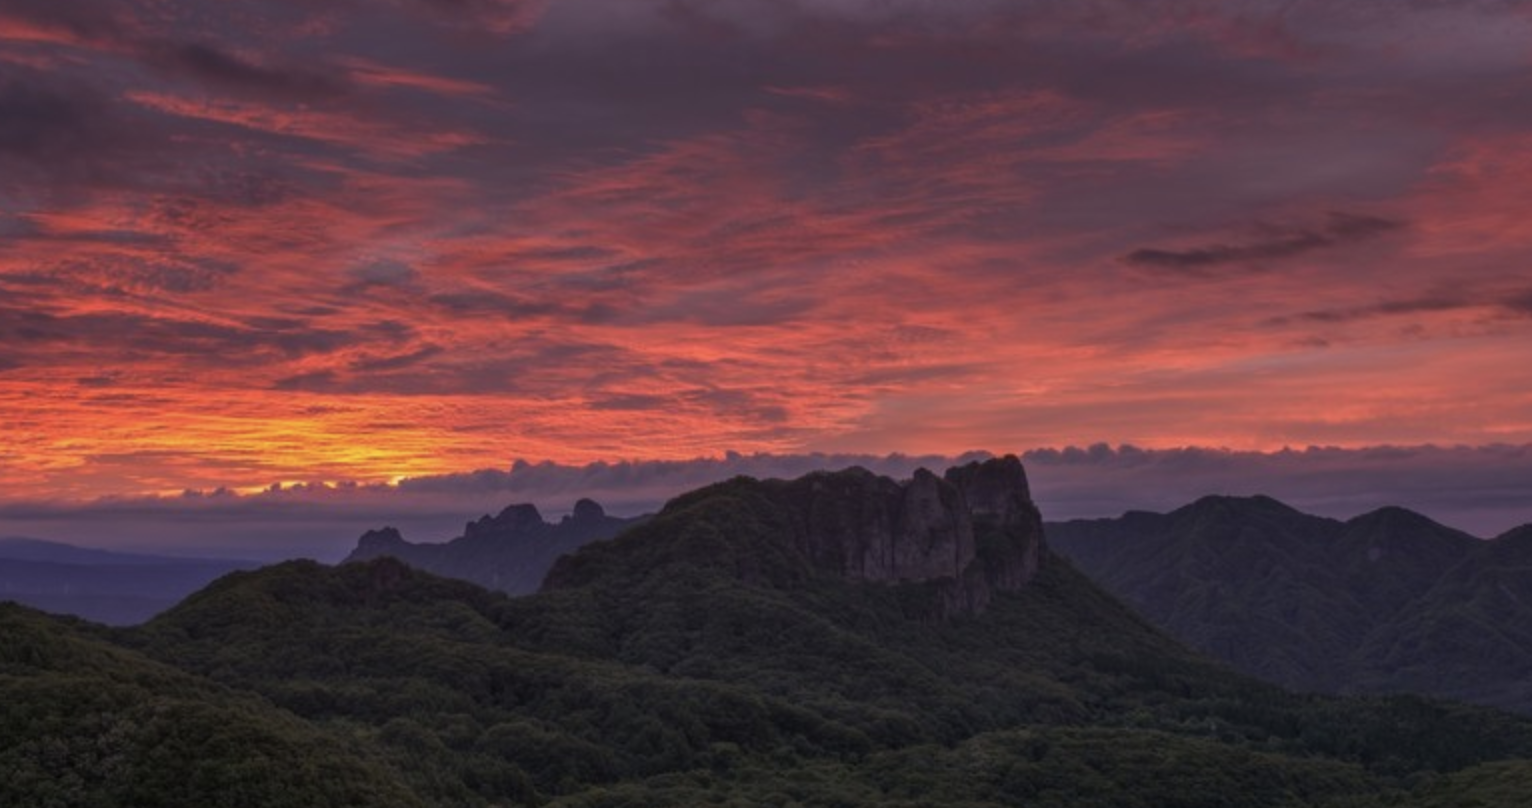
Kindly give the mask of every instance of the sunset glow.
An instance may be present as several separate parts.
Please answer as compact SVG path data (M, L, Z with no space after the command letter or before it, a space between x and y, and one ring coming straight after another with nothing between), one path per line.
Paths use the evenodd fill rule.
M15 0L0 7L0 501L77 500L318 480L382 483L546 459L567 464L774 452L948 453L1105 443L1269 451L1291 446L1532 444L1532 112L1532 18L1513 4L1277 3L1049 3L702 0L396 0L374 3Z

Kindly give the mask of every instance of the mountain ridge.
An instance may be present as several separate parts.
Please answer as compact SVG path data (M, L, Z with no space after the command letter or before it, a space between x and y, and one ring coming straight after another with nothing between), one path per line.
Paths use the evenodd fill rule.
M322 808L363 805L584 808L704 805L861 808L1138 806L1142 808L1435 808L1452 805L1522 808L1521 783L1532 782L1532 720L1489 709L1414 697L1335 698L1286 692L1197 655L1094 584L1042 541L1040 516L1006 458L995 464L897 482L851 469L780 481L739 478L678 497L652 519L564 558L541 592L517 597L423 571L391 556L332 566L301 560L226 575L140 627L112 629L0 605L0 801L30 805L129 804ZM952 593L985 581L983 605Z
M587 547L558 560L549 571L543 589L559 589L584 585L601 577L610 560L680 521L688 521L686 561L733 568L733 574L745 581L795 586L821 574L853 581L927 584L931 590L929 612L938 616L982 611L995 592L1020 588L1035 575L1045 549L1040 514L1031 500L1024 469L1013 455L955 467L941 477L921 468L907 481L895 481L856 467L836 472L817 472L792 480L759 480L740 476L672 500L653 519L609 543ZM645 563L663 563L668 560L645 557Z
M181 599L228 572L258 566L256 562L246 560L165 556L104 550L36 539L0 538L0 597L54 613L69 614L113 625L137 624L172 606Z
M1388 506L1343 521L1305 514L1268 497L1205 497L1168 513L1132 512L1117 518L1049 523L1046 527L1055 546L1095 579L1176 636L1246 672L1292 687L1330 692L1421 692L1532 712L1532 693L1515 685L1532 673L1532 638L1504 634L1519 611L1488 603L1493 586L1481 579L1485 570L1512 563L1492 556L1515 545L1499 539L1481 540L1402 507ZM1451 677L1406 673L1410 670L1457 671ZM1468 662L1454 657L1467 648L1475 649ZM1530 549L1514 554L1526 566ZM1520 578L1493 585L1519 586Z
M389 555L421 569L479 584L486 588L513 594L525 594L535 591L555 559L592 541L609 538L647 517L622 518L609 516L597 502L582 498L575 503L570 513L554 523L547 522L534 504L512 503L493 516L487 514L466 523L460 536L441 543L411 543L393 526L366 531L342 563L355 563Z
M1343 700L1288 694L1197 657L1112 598L1040 543L1036 572L1020 587L993 589L983 610L941 612L946 577L869 578L860 562L873 537L910 536L872 518L877 530L838 532L846 514L887 515L904 504L907 486L849 470L784 481L734 479L678 497L652 519L612 540L594 543L561 560L540 593L514 598L442 579L387 558L329 568L300 562L229 577L130 635L130 643L150 656L264 697L308 720L371 728L386 749L415 749L410 782L431 793L476 806L509 790L555 806L740 804L1042 806L1082 805L1215 806L1237 795L1242 805L1373 807L1408 795L1395 780L1426 771L1456 772L1470 791L1483 781L1474 767L1532 754L1532 723L1491 711L1410 698ZM988 574L986 538L977 532L973 557ZM979 515L978 524L999 529L1004 510Z

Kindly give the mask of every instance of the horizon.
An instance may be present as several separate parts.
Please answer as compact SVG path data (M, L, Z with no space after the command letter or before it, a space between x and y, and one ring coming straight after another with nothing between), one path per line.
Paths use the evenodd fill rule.
M58 541L103 529L112 503L155 502L144 522L119 522L123 541L259 546L247 509L171 507L186 492L237 492L231 503L273 502L270 485L367 491L305 523L298 504L276 521L317 542L324 524L354 525L364 501L426 527L517 486L470 493L472 480L509 472L520 457L566 469L728 466L729 458L938 457L977 449L1035 454L1108 446L1110 457L1049 465L1061 514L1102 516L1234 488L1337 514L1362 504L1395 504L1491 535L1531 520L1532 388L1532 227L1532 117L1513 103L1528 88L1532 15L1510 3L1053 3L707 0L399 0L374 6L267 0L211 5L182 0L12 0L0 15L0 413L0 530L55 525ZM672 488L628 489L634 507Z
M654 512L675 495L733 477L791 478L815 471L861 466L882 475L905 480L919 467L939 473L949 467L1005 453L970 452L954 456L884 455L746 455L732 452L718 458L567 465L519 461L506 468L369 485L311 483L276 485L254 492L217 491L78 502L0 503L0 535L56 541L99 549L272 561L301 556L332 563L341 559L364 531L392 525L414 543L444 542L461 534L464 523L514 504L532 503L546 519L558 519L580 498L594 499L613 515L634 516ZM1188 447L1169 451L1099 445L1020 452L1034 497L1047 521L1117 517L1130 510L1168 512L1207 496L1269 496L1301 511L1342 521L1385 507L1402 507L1479 538L1490 539L1532 522L1532 446L1470 447L1376 447L1362 451L1316 446L1267 454Z

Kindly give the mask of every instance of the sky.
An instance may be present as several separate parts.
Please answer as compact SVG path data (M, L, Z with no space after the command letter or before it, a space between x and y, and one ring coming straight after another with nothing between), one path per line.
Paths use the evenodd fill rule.
M58 520L131 502L175 514L191 498L228 517L271 501L273 483L410 515L419 487L495 478L529 467L733 470L730 451L769 470L808 462L1025 452L1038 490L1061 491L1059 513L1089 515L1213 488L1274 489L1332 509L1411 497L1460 461L1474 470L1426 488L1459 496L1437 508L1487 535L1532 518L1527 472L1532 404L1532 5L1504 0L1178 0L228 0L0 0L0 531L72 535L103 524ZM1303 488L1334 473L1341 457L1359 499ZM1143 463L1147 458L1226 458L1217 475ZM1094 472L1049 459L1105 446ZM637 507L659 495L650 487L611 496Z

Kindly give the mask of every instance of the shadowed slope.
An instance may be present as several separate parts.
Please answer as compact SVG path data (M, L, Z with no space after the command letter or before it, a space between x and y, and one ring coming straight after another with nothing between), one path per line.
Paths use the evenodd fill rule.
M470 581L486 588L518 595L535 592L550 566L559 557L591 542L611 538L626 528L642 521L642 517L629 519L608 516L596 502L584 498L576 503L571 514L554 523L547 523L532 504L511 505L492 517L488 515L466 524L462 536L440 544L406 542L397 529L390 527L366 532L344 562L349 563L390 556L439 575Z
M1335 692L1412 692L1457 698L1532 712L1532 640L1528 568L1532 566L1525 528L1492 541L1481 541L1402 508L1384 508L1344 522L1305 515L1268 498L1209 497L1168 514L1129 513L1118 519L1082 520L1048 525L1051 542L1089 574L1169 632L1248 673L1293 687Z
M901 484L853 470L786 481L733 480L676 499L648 524L561 561L541 594L513 599L384 559L332 568L300 561L228 576L150 623L112 636L163 663L269 701L316 729L372 743L414 793L433 806L723 805L1052 807L1094 805L1377 808L1432 772L1469 771L1478 764L1532 754L1532 723L1493 711L1408 698L1347 700L1289 694L1209 663L1154 629L1047 550L1013 458Z

